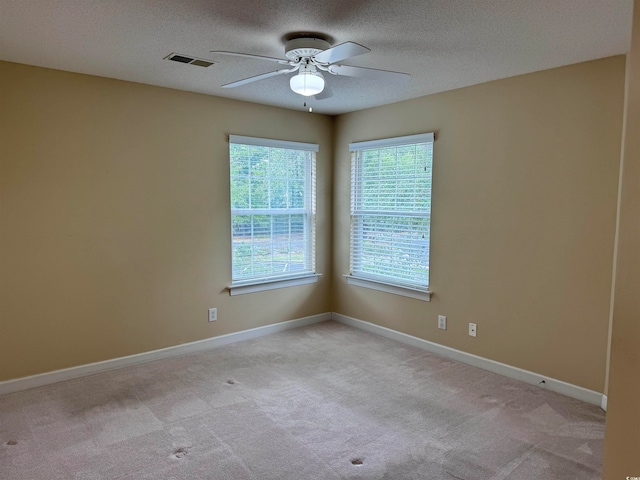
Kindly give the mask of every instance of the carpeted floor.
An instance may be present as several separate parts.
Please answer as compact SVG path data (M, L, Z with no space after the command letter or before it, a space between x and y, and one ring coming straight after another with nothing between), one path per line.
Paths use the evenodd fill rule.
M327 322L214 349L208 352L133 367L0 397L0 479L137 479L255 479L325 480L330 479L529 480L600 479L605 415L599 408L333 322Z

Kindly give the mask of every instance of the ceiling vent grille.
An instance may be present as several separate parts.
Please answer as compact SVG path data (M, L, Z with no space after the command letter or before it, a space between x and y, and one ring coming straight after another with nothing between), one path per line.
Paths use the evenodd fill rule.
M214 64L214 62L194 57L176 53L172 53L165 57L165 59L181 63L193 65L201 67L209 67Z

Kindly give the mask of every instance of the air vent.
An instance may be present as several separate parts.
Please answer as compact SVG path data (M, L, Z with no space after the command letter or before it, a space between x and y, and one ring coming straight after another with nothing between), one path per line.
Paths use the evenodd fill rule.
M169 58L169 59L173 61L176 61L182 63L191 63L195 59L179 55L174 55Z
M189 64L204 67L206 67L205 68L210 66L213 65L213 62L205 61L206 60L195 59Z
M194 57L184 55L175 53L172 53L165 58L165 59L181 63L199 66L200 67L208 67L214 64L213 62L206 60Z

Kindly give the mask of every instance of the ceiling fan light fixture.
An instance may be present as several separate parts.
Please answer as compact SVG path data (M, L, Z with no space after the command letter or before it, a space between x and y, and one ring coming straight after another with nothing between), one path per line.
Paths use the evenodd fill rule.
M290 82L290 86L293 92L305 96L311 96L316 95L322 92L325 86L325 81L323 77L319 72L306 68L301 68L298 74L291 77Z

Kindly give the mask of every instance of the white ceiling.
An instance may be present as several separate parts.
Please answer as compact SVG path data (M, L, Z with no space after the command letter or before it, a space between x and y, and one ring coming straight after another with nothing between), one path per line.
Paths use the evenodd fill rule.
M380 82L356 78L328 76L335 95L323 101L310 100L316 113L339 114L502 78L628 52L630 41L633 0L233 0L0 0L0 59L27 64L101 76L302 110L305 99L289 90L288 76L279 76L231 89L221 89L223 84L283 67L266 61L209 54L211 50L226 50L284 58L284 38L293 32L318 32L328 36L335 45L349 40L367 46L372 52L340 63L409 73L413 76L407 86L399 89ZM205 68L163 60L172 51L214 61L213 67Z

